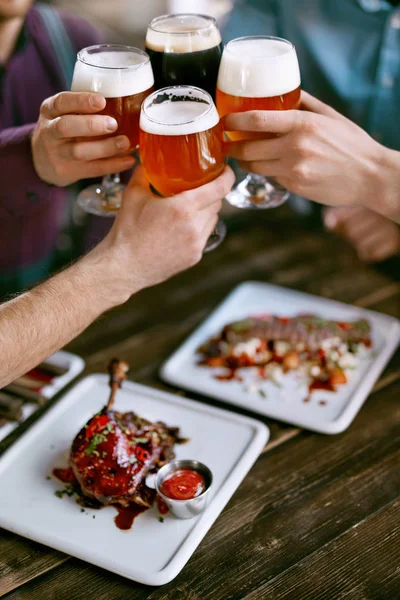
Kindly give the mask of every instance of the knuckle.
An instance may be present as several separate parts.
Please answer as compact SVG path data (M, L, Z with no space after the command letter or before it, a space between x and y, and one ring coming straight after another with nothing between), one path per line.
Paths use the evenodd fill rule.
M319 125L318 125L317 121L313 115L309 116L309 114L306 119L304 116L302 116L301 125L302 130L313 136L316 135L319 129Z
M54 112L58 113L62 112L62 111L64 103L63 97L64 99L64 94L61 92L53 96L50 100L50 107Z
M304 183L308 181L310 176L310 171L308 166L306 162L304 161L299 161L293 166L292 171L292 175L295 180L299 183Z
M85 153L83 147L79 144L73 144L71 147L71 158L74 160L80 161L85 159Z
M54 122L54 129L57 134L61 137L66 137L68 136L70 127L69 126L68 120L62 117L57 117Z
M266 116L264 111L259 110L257 111L253 111L251 121L253 126L255 130L262 130L265 128L266 124Z

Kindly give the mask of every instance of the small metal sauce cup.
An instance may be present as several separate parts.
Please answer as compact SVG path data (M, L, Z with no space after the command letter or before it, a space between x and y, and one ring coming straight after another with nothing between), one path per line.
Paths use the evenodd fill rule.
M155 488L158 494L163 500L171 511L177 518L184 519L189 519L195 517L205 510L209 497L209 493L212 483L212 474L210 470L207 466L196 460L173 460L162 467L158 472L155 479ZM160 490L163 481L173 473L183 469L187 469L196 471L203 476L205 483L205 489L197 496L191 499L185 500L180 500L172 499L164 495Z

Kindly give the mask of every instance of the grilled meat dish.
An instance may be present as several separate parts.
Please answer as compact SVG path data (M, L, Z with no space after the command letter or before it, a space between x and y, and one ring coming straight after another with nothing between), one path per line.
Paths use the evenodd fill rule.
M109 366L111 394L108 405L88 421L75 438L72 444L70 462L75 479L85 500L93 506L111 504L124 507L133 503L147 508L153 504L155 492L146 486L145 481L147 474L155 472L166 462L174 458L174 444L182 442L178 428L171 428L161 422L153 423L131 412L121 413L112 409L116 392L125 378L128 368L126 363L115 360Z

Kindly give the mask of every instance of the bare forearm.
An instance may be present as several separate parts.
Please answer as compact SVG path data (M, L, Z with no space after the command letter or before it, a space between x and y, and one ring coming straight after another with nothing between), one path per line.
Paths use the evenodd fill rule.
M101 249L96 249L71 267L30 291L0 306L0 382L0 388L36 365L45 358L63 346L80 333L102 313L127 299L130 295L125 293L120 281L112 278L113 270L110 257Z

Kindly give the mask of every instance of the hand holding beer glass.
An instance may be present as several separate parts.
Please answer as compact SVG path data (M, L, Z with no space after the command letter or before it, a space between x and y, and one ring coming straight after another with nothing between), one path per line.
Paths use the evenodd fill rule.
M142 102L153 90L154 80L149 57L145 52L136 48L118 45L104 45L83 48L78 54L72 83L71 91L82 92L90 91L102 94L106 100L106 107L99 113L113 117L118 122L118 128L116 133L125 135L129 138L132 152L138 148L140 110ZM122 193L124 188L118 174L111 174L104 177L101 185L93 185L82 191L78 197L78 202L85 211L102 216L113 216L120 206Z
M252 36L239 38L228 43L224 50L218 75L217 92L217 108L221 117L231 113L255 110L285 110L298 109L300 102L300 73L295 48L289 41L279 38L267 36ZM249 174L239 185L230 192L226 198L231 204L240 208L248 208L265 209L277 207L287 200L289 192L280 185L261 175ZM269 134L250 132L228 132L227 136L233 141L256 139L265 139Z
M210 95L202 89L190 86L176 86L162 89L153 93L143 102L140 119L140 137L141 159L147 179L157 193L163 196L169 196L199 187L215 179L223 172L225 165L223 130L215 105ZM205 248L205 252L212 250L220 244L225 235L225 228L217 225Z

